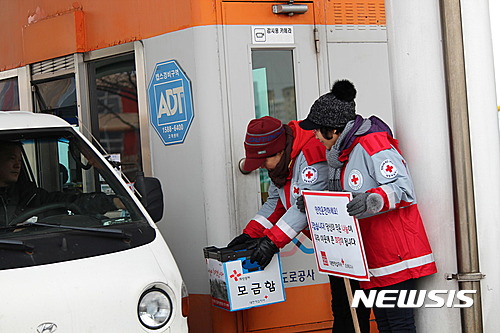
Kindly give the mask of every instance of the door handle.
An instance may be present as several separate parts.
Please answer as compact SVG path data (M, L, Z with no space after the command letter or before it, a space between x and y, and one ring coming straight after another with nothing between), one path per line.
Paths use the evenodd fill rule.
M247 171L243 169L244 161L245 163L245 158L241 158L239 161L238 166L241 173L245 175L251 173L251 171Z

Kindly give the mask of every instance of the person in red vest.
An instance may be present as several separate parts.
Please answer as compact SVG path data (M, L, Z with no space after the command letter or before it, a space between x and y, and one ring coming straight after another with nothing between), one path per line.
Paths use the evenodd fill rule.
M362 289L391 290L415 290L415 279L436 273L437 269L418 207L414 188L407 164L389 127L382 121L374 116L367 119L355 114L355 102L356 90L353 84L345 79L334 83L331 91L317 99L314 103L307 118L298 125L302 128L314 132L317 138L327 149L326 155L329 167L329 191L352 191L354 198L347 206L347 213L358 218L369 270L370 280L359 282ZM417 332L412 308L399 308L394 302L394 307L374 308L375 318L380 332L401 333ZM344 282L333 280L332 288L338 285Z
M269 116L265 116L261 118L251 120L248 125L244 144L245 148L245 158L243 169L247 171L263 168L267 170L271 181L268 193L268 198L256 215L249 221L242 234L238 236L229 243L227 247L233 247L253 239L257 243L250 260L258 263L263 267L267 266L276 252L290 242L301 232L308 234L306 214L297 208L296 199L300 196L303 189L322 190L327 187L328 173L324 146L316 140L312 132L301 129L298 121L292 121L285 125L279 120Z

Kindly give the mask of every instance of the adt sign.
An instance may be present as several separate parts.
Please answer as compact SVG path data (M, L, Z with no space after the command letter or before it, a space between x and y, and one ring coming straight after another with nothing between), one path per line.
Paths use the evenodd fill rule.
M189 79L179 66L175 60L168 61L156 64L148 88L148 92L150 115L150 121L165 145L183 143L194 116L192 99L191 84Z

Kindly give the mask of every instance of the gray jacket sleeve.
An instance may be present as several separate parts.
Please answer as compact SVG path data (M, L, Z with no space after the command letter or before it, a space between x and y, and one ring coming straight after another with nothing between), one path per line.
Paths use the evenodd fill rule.
M301 231L307 227L307 221L305 213L300 212L296 205L296 199L301 195L301 191L305 189L316 190L326 190L328 181L328 167L326 162L322 162L308 165L304 156L301 153L297 158L294 166L292 178L289 187L286 186L278 190L273 184L270 188L268 200L257 214L267 219L275 212L275 208L280 205L277 202L278 198L284 208L283 213L277 222L271 221L274 225L269 228L267 234L278 247L282 247L296 237Z
M349 159L344 175L344 188L349 191L354 192L370 192L380 194L384 200L384 206L381 212L390 210L416 203L415 193L411 177L405 161L401 154L394 148L382 150L370 156L362 147L361 145L357 145L350 154ZM369 214L362 214L357 218L362 218L370 216Z

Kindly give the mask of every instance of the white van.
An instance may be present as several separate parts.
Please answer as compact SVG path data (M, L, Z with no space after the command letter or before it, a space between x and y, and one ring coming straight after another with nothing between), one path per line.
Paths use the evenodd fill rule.
M152 220L159 220L163 213L163 199L157 179L138 176L135 186L142 195L140 199L120 177L116 165L112 165L82 134L60 118L52 115L15 111L0 113L0 168L7 159L17 159L11 151L21 152L22 158L10 161L10 166L17 164L7 177L13 177L8 186L0 179L0 332L77 333L92 333L159 332L178 333L187 332L187 293L179 270L167 245Z

